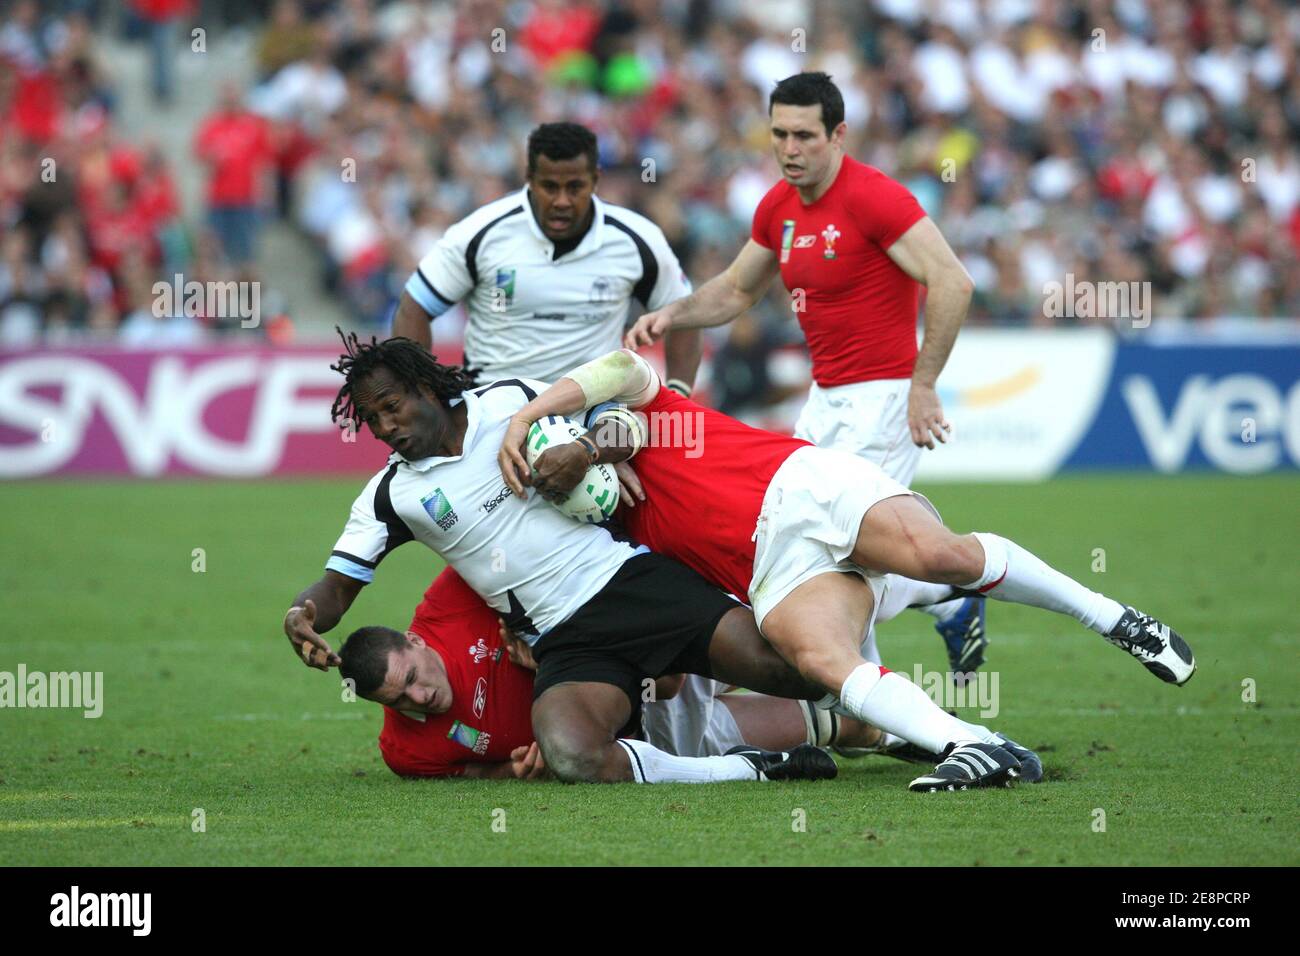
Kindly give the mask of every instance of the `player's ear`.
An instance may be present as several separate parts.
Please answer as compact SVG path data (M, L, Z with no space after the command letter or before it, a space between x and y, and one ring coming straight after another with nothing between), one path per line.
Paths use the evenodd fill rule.
M405 632L405 637L409 645L418 648L424 645L424 641L420 636L414 632L409 630Z

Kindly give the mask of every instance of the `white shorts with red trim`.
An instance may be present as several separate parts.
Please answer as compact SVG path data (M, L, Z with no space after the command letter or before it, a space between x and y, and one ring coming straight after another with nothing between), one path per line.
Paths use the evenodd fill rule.
M840 450L805 446L792 454L775 473L765 495L755 533L756 551L749 597L760 630L766 615L796 588L816 576L828 572L855 573L872 587L877 608L885 589L884 575L865 571L850 561L863 517L872 506L887 498L912 494L904 485L887 475L874 463Z
M890 477L905 485L910 485L918 466L922 448L912 443L907 416L910 379L883 379L824 388L813 383L808 399L796 423L794 435L821 447L845 451L875 463Z

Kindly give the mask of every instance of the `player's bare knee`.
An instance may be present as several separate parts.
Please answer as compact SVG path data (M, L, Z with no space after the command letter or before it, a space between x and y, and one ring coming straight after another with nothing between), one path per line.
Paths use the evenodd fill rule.
M802 678L819 688L824 688L831 692L837 692L843 681L844 666L839 654L833 652L833 648L817 645L800 648L793 656L793 663Z
M539 736L538 743L547 766L558 779L564 782L593 782L599 779L600 763L599 757L575 739L562 733Z

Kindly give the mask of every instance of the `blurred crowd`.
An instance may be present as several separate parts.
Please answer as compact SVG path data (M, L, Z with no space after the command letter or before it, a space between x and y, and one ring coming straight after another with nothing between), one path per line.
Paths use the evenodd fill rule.
M765 97L776 79L806 68L830 72L845 95L849 153L904 182L932 215L977 282L970 324L1055 325L1114 320L1052 317L1044 307L1045 283L1150 281L1157 319L1194 321L1219 316L1300 317L1300 68L1300 8L1282 0L825 0L277 0L241 25L254 31L256 80L222 88L218 108L198 126L190 155L166 157L114 134L114 91L100 70L91 21L76 13L50 17L31 1L8 4L0 29L0 336L61 335L71 328L126 333L158 276L256 278L264 224L276 216L311 237L324 280L363 326L382 329L410 272L450 223L523 183L525 137L540 121L571 120L589 125L600 138L603 198L638 209L660 225L697 285L725 267L747 236L752 209L778 176L768 145ZM724 333L716 344L761 378L765 350L799 336L779 287L747 320ZM162 50L208 9L187 0L132 0L138 19L154 24L149 41ZM199 162L207 172L206 206L181 221L171 176L179 164ZM171 80L155 69L155 95L165 102ZM44 157L58 162L57 183L41 180Z

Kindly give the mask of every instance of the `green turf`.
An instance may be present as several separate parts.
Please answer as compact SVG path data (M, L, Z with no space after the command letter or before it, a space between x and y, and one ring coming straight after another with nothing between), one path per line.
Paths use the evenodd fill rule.
M822 784L576 787L508 782L400 782L377 755L378 707L341 701L337 677L307 671L294 660L279 627L290 597L316 577L360 482L190 483L57 482L4 485L0 669L104 671L105 707L97 721L66 710L0 710L0 862L11 864L983 864L1296 864L1299 860L1294 777L1297 753L1297 542L1300 538L1300 483L1294 478L1079 477L1028 486L938 486L928 489L954 529L998 530L1091 585L1167 618L1190 640L1201 666L1183 690L1161 684L1127 656L1068 620L1030 609L990 604L991 666L999 672L1001 714L989 723L1043 753L1049 782L1008 791L913 795L904 788L916 768L878 758L843 763L839 780ZM430 552L411 544L390 558L347 620L402 626L438 564ZM943 667L942 646L920 614L905 614L881 632L884 659L899 669ZM206 572L192 571L194 548L205 549ZM193 809L206 813L206 832L192 831ZM1242 702L1245 679L1256 684L1257 703ZM1091 571L1097 548L1105 550L1105 573ZM1093 832L1097 809L1105 812L1106 832Z

